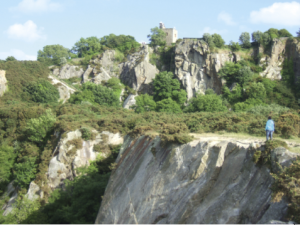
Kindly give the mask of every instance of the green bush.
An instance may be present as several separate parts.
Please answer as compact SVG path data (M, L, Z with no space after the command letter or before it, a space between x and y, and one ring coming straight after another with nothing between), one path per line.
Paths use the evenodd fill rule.
M48 45L44 47L43 46L43 51L39 50L38 52L37 59L39 62L43 63L48 66L53 65L58 65L60 64L60 60L63 56L64 57L67 59L71 56L69 56L69 50L61 45L57 45L59 44L55 45Z
M189 105L186 107L185 112L216 112L225 111L228 109L223 104L221 97L215 94L203 95L200 94L193 98L189 101Z
M53 126L56 120L56 118L53 114L51 110L52 109L47 109L45 113L38 118L34 118L29 120L25 128L28 139L34 142L42 142L43 140L46 136Z
M232 52L235 52L240 50L241 48L241 47L238 42L236 42L230 41L229 46Z
M25 159L24 162L20 163L15 163L14 166L14 174L15 178L14 181L16 185L22 188L28 188L29 185L32 180L34 180L37 169L36 170L37 165L36 162L37 158L35 157L26 157L26 161Z
M167 98L160 101L156 102L156 111L159 112L174 113L178 113L182 112L180 105L178 105L176 101L172 100L171 98Z
M90 129L86 128L81 128L80 130L82 134L82 138L85 140L90 140L91 138L91 134L92 134Z
M3 145L1 145L0 148L0 196L2 191L6 186L11 179L12 172L11 169L12 169L17 155L14 150L14 148L9 146Z
M100 105L107 106L119 106L120 102L118 97L114 92L113 90L107 87L106 87L92 83L87 82L82 85L82 92L76 92L70 97L69 102L75 104L79 104L84 101L87 101L91 103L96 103Z
M24 88L24 91L28 93L28 94L31 98L31 100L35 102L44 103L57 102L60 96L59 97L59 92L56 87L55 87L49 82L45 80L39 80L39 81L31 83Z
M140 95L135 98L136 102L135 106L133 107L137 113L142 113L148 111L155 111L156 107L156 104L154 100L153 101L153 97L148 95L149 94L143 94L145 95Z
M277 104L272 104L268 105L258 105L251 108L247 111L247 112L255 114L264 115L267 117L267 116L272 115L280 115L288 111L289 109L289 108L281 106Z
M180 83L176 78L175 80L174 76L172 72L168 72L164 71L166 72L160 72L160 73L156 75L155 79L153 79L153 88L155 93L154 96L154 100L157 102L166 99L170 98L175 101L175 102L181 106L183 105L187 98L186 95L186 91L180 89Z
M151 32L152 33L147 36L149 38L150 44L151 47L160 46L165 46L166 44L166 38L167 34L162 30L157 27L155 27L150 30Z

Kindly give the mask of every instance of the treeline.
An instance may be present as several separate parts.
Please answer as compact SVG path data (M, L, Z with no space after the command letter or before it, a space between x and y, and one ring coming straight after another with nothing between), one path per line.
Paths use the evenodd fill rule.
M98 55L109 49L113 49L126 56L131 53L135 52L141 45L136 41L134 37L127 35L117 35L111 34L100 38L94 37L82 38L77 42L74 45L71 49L68 49L59 44L55 45L46 45L43 49L38 51L37 60L49 66L52 65L62 65L74 58L83 58L82 64L88 64L91 59L97 55Z

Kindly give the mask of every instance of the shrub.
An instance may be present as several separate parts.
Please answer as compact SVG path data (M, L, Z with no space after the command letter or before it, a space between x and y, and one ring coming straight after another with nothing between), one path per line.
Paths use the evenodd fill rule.
M43 103L57 102L59 98L59 93L57 89L49 82L45 80L39 80L39 81L31 83L25 87L24 91L28 93L30 96L32 101L36 102Z
M164 99L156 103L156 111L159 112L175 113L179 113L182 112L181 107L180 109L180 105L176 104L178 103L176 102L170 98L166 98L168 99Z
M82 85L82 92L76 92L70 97L69 102L75 104L79 104L84 101L88 101L92 103L96 103L100 105L107 106L119 106L119 99L112 89L99 85L92 83L87 82Z
M81 128L80 130L82 134L82 138L85 140L90 140L91 138L91 133L90 129L86 128Z
M53 126L56 120L56 119L55 115L52 114L51 109L47 109L45 113L46 114L44 114L38 118L34 118L29 120L25 128L28 139L34 142L42 142L43 140L46 136Z
M238 42L236 42L230 41L229 46L232 52L235 52L240 50L241 48L241 47Z
M37 59L38 61L44 63L49 66L52 65L58 65L60 64L60 60L63 56L64 57L67 59L71 56L69 56L69 50L61 45L48 45L44 47L43 46L43 51L39 50L38 52Z
M151 35L150 33L147 37L149 38L150 44L151 47L160 46L165 46L166 44L166 39L165 41L167 34L165 32L157 27L151 29Z
M286 107L285 107L276 104L272 104L268 105L258 105L251 108L246 112L263 115L267 116L272 114L273 115L280 115L288 111L290 109Z
M202 95L200 94L190 100L189 103L188 107L184 110L187 112L202 112L200 111L209 112L216 112L225 111L228 109L223 104L221 97L215 94L206 95Z
M277 202L281 201L282 197L285 196L287 197L289 201L288 208L288 212L287 219L291 221L295 221L296 223L300 223L300 197L299 199L300 193L299 185L300 179L300 158L298 157L291 165L290 167L287 167L278 174L271 174L274 179L274 182L271 187L272 192L272 197L273 201Z
M212 37L214 45L218 48L220 48L224 47L225 42L221 36L221 35L215 33L215 34L212 35Z
M135 98L136 102L135 106L133 107L137 113L142 113L148 111L155 111L156 107L156 104L154 100L153 101L153 97L148 95L149 94L146 94L138 96Z
M180 89L180 83L176 78L175 80L174 76L172 72L166 72L166 71L160 73L156 75L155 79L153 79L153 88L155 93L154 95L154 99L156 102L159 101L170 98L176 102L177 104L182 105L186 100L186 91Z
M24 162L20 163L15 163L14 166L14 173L15 179L14 181L16 185L22 188L28 188L28 186L30 183L35 177L36 171L37 173L36 166L37 168L36 159L38 158L34 157L26 157L26 161L25 159Z
M11 175L11 170L13 166L16 156L17 156L15 152L13 147L3 145L0 146L0 186L2 186L1 184L4 183L4 184L10 181ZM2 189L1 187L0 188Z

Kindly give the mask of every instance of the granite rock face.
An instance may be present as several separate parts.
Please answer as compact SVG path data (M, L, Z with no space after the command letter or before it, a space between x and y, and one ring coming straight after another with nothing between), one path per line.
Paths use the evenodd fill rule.
M220 69L224 66L226 62L231 61L236 61L238 58L228 52L220 53L210 53L208 45L204 41L192 40L187 39L177 44L175 51L175 74L187 91L187 95L188 99L194 97L196 93L200 93L204 94L207 89L213 89L217 94L221 94L221 89L224 82L219 78L217 74Z
M7 80L5 75L6 73L6 71L2 70L0 70L0 97L3 96L3 95L7 88Z
M152 92L152 88L150 84L155 77L155 75L159 73L159 70L153 65L149 62L149 55L150 51L148 46L144 45L139 52L137 52L133 54L127 56L127 61L124 63L120 64L120 78L122 82L135 90L139 92L146 93L150 93Z
M115 58L116 54L116 50L107 50L102 54L97 56L95 59L91 60L90 64L86 70L83 75L83 82L89 82L87 81L93 82L97 84L101 84L102 81L106 81L113 77L118 77L120 69L118 63L117 63Z
M10 182L5 193L3 194L2 198L4 198L8 196L10 197L7 203L3 205L2 209L0 210L4 210L3 215L3 216L7 216L13 209L14 208L13 205L17 199L18 195L18 193L15 187L14 186L14 181L13 181L11 182Z
M70 87L66 84L63 82L62 82L51 75L49 75L49 79L51 79L51 83L57 87L60 96L59 101L62 100L64 104L70 97L72 93L73 94L76 90Z
M193 224L198 223L232 223L267 223L273 220L282 220L287 211L287 203L285 199L277 203L271 202L271 192L269 188L273 181L268 168L264 166L259 167L253 161L253 155L256 149L263 149L262 142L258 142L238 140L211 140L202 138L183 145L174 145L162 147L159 137L152 138L144 136L134 139L126 137L117 160L117 168L111 176L95 223L111 224L109 223L126 224L137 223L141 224L164 223L182 224L187 223ZM276 161L282 164L286 161L287 150L280 149L275 151Z
M53 69L52 73L58 77L58 78L63 79L69 79L75 77L79 78L83 76L84 71L80 66L76 66L67 64L63 66L62 65L61 69L56 68L54 69Z
M50 161L48 170L47 175L47 185L53 190L57 188L64 188L64 179L73 179L73 177L77 176L76 172L76 168L84 166L89 166L91 161L96 160L97 155L101 154L101 156L105 158L108 156L109 152L105 153L101 152L101 153L94 151L94 145L101 144L102 146L113 145L118 145L123 143L123 137L118 133L114 134L109 132L104 131L99 134L96 130L92 131L95 135L95 140L90 140L86 141L81 138L82 134L80 130L75 130L77 131L68 132L65 137L60 140L58 144L53 153L53 157ZM43 192L39 186L32 181L27 193L27 198L32 199L43 198ZM82 145L78 148L75 148L74 140L81 140Z
M136 100L134 99L139 95L136 95L130 94L126 99L123 104L123 108L130 109L130 107L136 104Z

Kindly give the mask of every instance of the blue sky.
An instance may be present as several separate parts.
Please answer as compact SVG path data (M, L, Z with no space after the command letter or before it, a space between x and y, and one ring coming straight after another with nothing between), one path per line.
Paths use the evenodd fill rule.
M82 37L96 36L100 37L113 33L117 35L122 34L134 36L138 42L148 41L147 36L152 28L158 25L161 20L167 28L175 27L178 31L179 38L188 37L202 37L203 33L220 33L227 43L232 40L237 42L241 32L265 31L272 27L279 29L285 28L295 36L300 27L300 1L244 0L209 1L197 0L114 0L2 0L0 11L1 18L0 29L0 59L4 59L8 56L13 56L20 60L36 60L37 52L47 45L60 44L70 49Z

